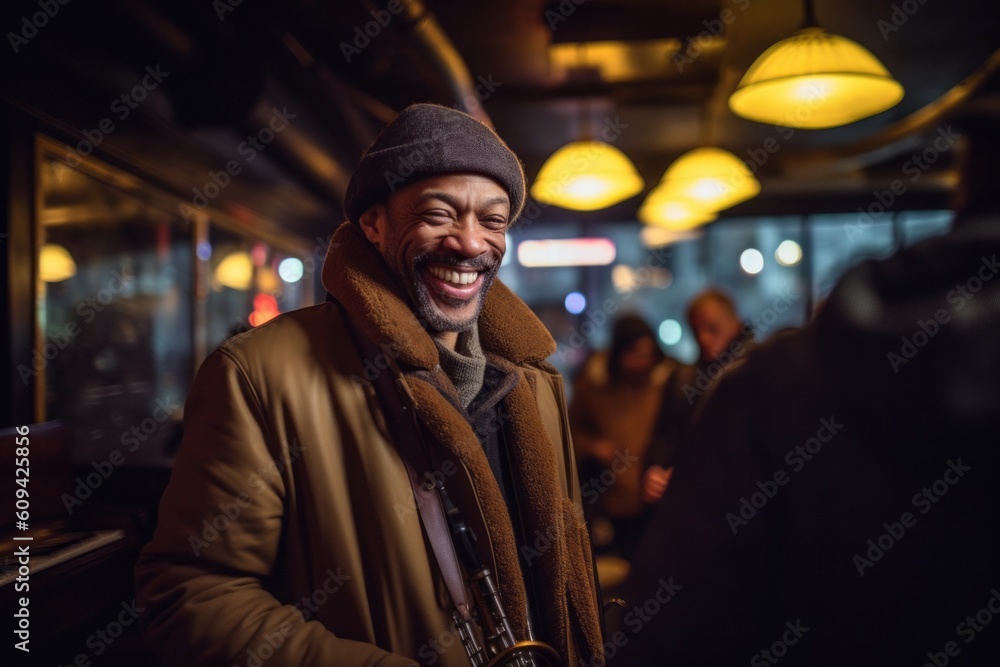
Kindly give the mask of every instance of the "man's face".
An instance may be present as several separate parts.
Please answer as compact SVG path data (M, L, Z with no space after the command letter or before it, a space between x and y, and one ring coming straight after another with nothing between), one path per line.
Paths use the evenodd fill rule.
M700 361L705 362L714 360L720 356L739 335L741 325L739 319L721 303L714 299L705 301L696 307L690 317L690 324L700 348Z
M483 175L462 173L431 176L397 190L384 203L373 206L361 216L360 222L366 236L378 249L392 271L403 280L421 316L437 331L462 331L471 328L477 320L486 293L496 275L505 251L505 233L509 221L510 203L507 191L491 178Z

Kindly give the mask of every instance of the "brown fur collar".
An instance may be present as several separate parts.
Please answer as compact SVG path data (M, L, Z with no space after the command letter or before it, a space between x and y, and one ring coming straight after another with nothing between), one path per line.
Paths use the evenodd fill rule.
M384 349L386 345L404 369L414 408L431 438L463 463L471 477L493 548L496 575L516 637L526 638L526 596L515 537L504 499L478 439L469 424L441 392L440 386L450 387L450 381L439 367L437 351L429 335L421 326L399 281L393 278L378 253L353 223L346 223L334 234L323 272L323 284L349 312L353 323ZM512 451L514 483L522 492L526 539L539 591L539 613L553 636L547 638L570 665L602 653L588 537L570 501L561 495L553 444L537 410L533 388L519 367L519 380L502 402L508 417L504 425ZM555 348L553 340L536 316L503 284L496 280L488 294L479 320L483 351L519 365L542 362Z
M392 346L406 365L428 370L438 365L438 354L433 342L412 309L411 301L399 279L394 277L376 249L370 244L356 224L347 222L333 235L323 268L322 281L325 288L354 315L367 334L379 344ZM492 352L516 364L543 361L555 351L555 343L548 331L529 308L500 281L495 280L486 297L480 317L480 341L484 352Z

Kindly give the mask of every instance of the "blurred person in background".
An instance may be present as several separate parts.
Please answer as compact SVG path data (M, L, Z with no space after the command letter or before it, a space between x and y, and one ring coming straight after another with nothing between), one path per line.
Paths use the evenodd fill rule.
M1000 150L1000 105L995 97L976 115L954 123L965 144L954 226L950 233L905 247L887 259L864 261L843 276L813 321L802 330L765 343L724 375L695 417L676 472L640 546L625 593L629 609L655 599L657 612L632 631L610 664L658 666L791 665L995 665L1000 651L1000 523L995 519L1000 503L1000 447L1000 201L994 175Z
M662 398L664 386L678 363L663 353L650 326L637 315L624 315L615 322L610 349L591 355L577 375L569 416L576 453L580 465L584 506L590 520L605 528L603 536L594 535L600 546L610 546L610 550L627 559L644 526L645 508L640 491L641 465Z
M700 399L731 363L746 353L752 345L752 328L743 325L734 302L726 293L718 289L710 289L700 293L688 304L687 319L699 347L699 358L695 365L683 365L673 374L663 393L663 400L644 462L645 471L642 482L642 497L645 502L653 503L661 498L670 480L677 451Z

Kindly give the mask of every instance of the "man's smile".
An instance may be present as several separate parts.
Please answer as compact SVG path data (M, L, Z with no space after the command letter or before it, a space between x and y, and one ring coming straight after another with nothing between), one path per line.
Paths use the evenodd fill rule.
M482 286L482 276L484 272L458 267L433 264L428 266L424 274L425 280L432 290L449 301L467 301L474 297Z

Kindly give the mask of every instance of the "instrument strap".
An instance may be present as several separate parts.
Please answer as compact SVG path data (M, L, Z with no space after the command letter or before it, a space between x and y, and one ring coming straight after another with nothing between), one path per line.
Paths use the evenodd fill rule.
M393 379L395 365L391 360L391 355L379 349L372 340L358 330L346 309L332 297L327 298L340 306L355 343L364 356L379 370L371 386L382 408L390 434L406 467L414 498L422 523L447 589L456 609L463 619L471 618L472 613L465 581L462 575L440 496L435 489L430 459L411 400L405 399L410 396L403 378ZM385 369L376 363L380 355L390 360ZM417 469L426 470L423 475L418 474Z
M434 478L428 473L422 481L404 454L403 459L406 466L415 501L427 536L430 543L449 594L459 614L465 619L471 618L471 609L469 605L466 586L461 573L441 499L433 485ZM393 435L394 439L399 443L399 435Z

